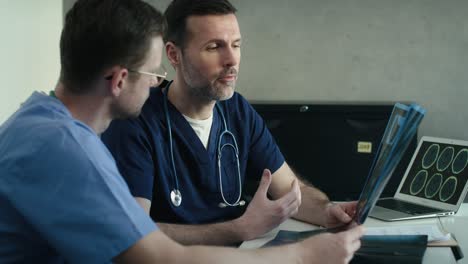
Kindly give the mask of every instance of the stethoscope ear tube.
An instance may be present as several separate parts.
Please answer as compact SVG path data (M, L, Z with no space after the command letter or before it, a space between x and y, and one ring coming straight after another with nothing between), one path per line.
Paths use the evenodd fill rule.
M233 207L238 206L243 206L247 203L243 200L241 200L237 203L229 205L223 202L219 203L218 206L220 208L225 208L229 206Z
M227 207L244 206L246 201L240 200L242 193L242 181L240 172L239 151L236 139L232 132L229 131L226 120L220 105L216 102L216 107L222 119L224 129L221 133L218 139L218 172L221 197L223 201L218 204L218 207L223 208ZM227 201L224 195L222 180L221 161L222 151L224 147L232 148L235 154L237 163L237 170L239 186L239 193L235 202L231 203ZM169 88L172 83L172 81L167 84L163 93L164 101L163 99L163 104L169 139L169 146L172 170L175 188L171 191L170 195L171 203L176 207L180 207L182 200L182 195L179 188L177 172L175 166L173 147L173 142L171 124L168 108L168 96ZM228 143L222 144L223 136L231 136L233 143Z
M168 100L167 96L169 89L171 83L172 85L172 81L166 85L165 90L166 88L166 93L163 92L163 98L164 96L163 104L165 115L167 126L168 133L169 137L169 145L173 175L174 182L175 188L171 191L170 196L171 201L172 203L175 207L179 207L181 204L182 200L182 196L179 190L177 172L175 166L174 156L173 151L173 146L171 123L167 104Z

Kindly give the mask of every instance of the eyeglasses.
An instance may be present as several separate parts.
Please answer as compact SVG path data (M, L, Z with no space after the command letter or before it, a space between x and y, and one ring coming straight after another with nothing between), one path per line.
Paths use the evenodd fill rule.
M155 78L157 82L154 86L158 86L166 79L167 75L167 71L163 64L162 66L161 64L160 69L160 70L164 72L162 73L155 73L137 70L128 69L129 72L147 75L154 77L156 77ZM105 77L106 80L110 80L112 79L112 75Z
M151 76L156 78L157 82L155 86L157 86L161 84L167 76L167 72L165 67L163 66L165 65L161 65L160 70L164 71L163 72L162 74L160 73L155 73L143 71L137 70L128 69L129 72L142 74Z

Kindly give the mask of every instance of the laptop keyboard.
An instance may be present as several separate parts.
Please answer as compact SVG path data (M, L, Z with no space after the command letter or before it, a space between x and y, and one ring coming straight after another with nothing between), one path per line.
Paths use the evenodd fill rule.
M431 208L414 204L394 199L385 199L383 200L378 200L377 205L381 207L387 208L393 210L407 213L412 215L416 215L441 212L443 211L435 208Z

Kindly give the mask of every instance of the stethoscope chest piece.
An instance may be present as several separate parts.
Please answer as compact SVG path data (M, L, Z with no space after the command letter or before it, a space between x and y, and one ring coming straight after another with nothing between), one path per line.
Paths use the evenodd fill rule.
M171 191L170 198L171 196L171 201L174 206L179 207L182 201L182 197L180 191L178 189L174 189Z

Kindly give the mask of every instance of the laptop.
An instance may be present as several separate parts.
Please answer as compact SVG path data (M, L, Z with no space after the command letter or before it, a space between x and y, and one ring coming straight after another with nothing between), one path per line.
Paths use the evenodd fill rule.
M426 136L421 139L409 165L394 196L390 198L382 198L378 200L376 205L371 211L369 216L386 221L392 221L432 217L453 215L457 212L463 201L468 190L468 141L431 137Z

